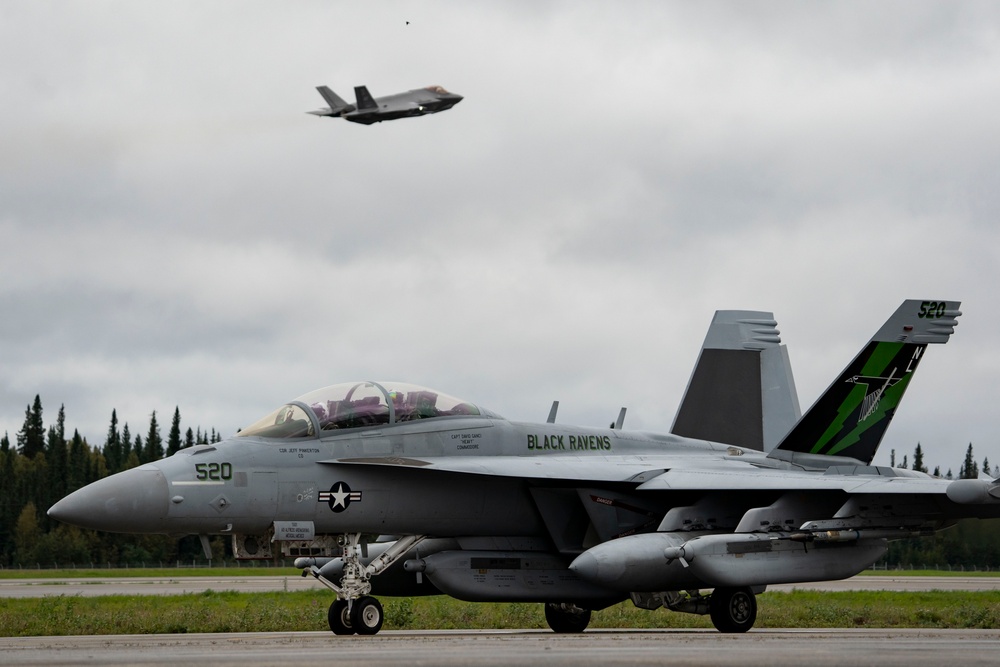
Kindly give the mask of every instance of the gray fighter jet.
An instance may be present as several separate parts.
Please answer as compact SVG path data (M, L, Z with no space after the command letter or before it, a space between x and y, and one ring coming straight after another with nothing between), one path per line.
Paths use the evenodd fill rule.
M449 92L440 86L431 86L402 93L374 99L365 86L355 87L356 105L349 104L326 86L320 86L316 88L330 106L326 108L308 112L317 116L340 117L349 121L368 125L378 122L435 113L449 109L462 100L462 96Z
M296 565L336 593L327 619L336 634L376 634L383 624L382 606L374 596L444 594L468 601L543 602L547 621L555 632L583 632L595 611L629 598L638 607L710 615L719 631L744 632L755 624L758 595L767 585L847 578L867 568L884 554L889 540L929 534L967 517L1000 518L1000 480L944 480L915 471L872 465L873 456L929 343L947 343L957 323L959 302L906 300L806 413L800 416L786 353L771 313L721 310L710 328L670 435L623 429L624 409L609 429L557 424L557 402L544 423L512 422L483 407L423 387L397 382L359 382L331 386L294 399L222 443L191 447L165 459L100 480L60 500L48 513L57 520L92 529L128 533L199 534L207 553L208 535L230 535L236 558L297 557Z

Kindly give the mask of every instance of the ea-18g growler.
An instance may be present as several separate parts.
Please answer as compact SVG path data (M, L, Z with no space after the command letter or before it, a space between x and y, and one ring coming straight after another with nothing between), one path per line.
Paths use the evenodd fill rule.
M74 525L112 532L202 535L230 535L236 558L297 557L295 564L336 593L328 614L331 630L338 634L376 634L384 622L378 596L443 594L467 601L542 602L548 623L555 632L583 632L595 611L627 599L642 608L708 614L721 632L744 632L754 626L758 595L770 584L842 579L866 569L884 554L889 540L928 534L965 517L1000 517L1000 482L994 479L944 481L916 471L871 465L875 452L929 344L948 342L960 314L957 301L905 301L807 412L801 416L786 353L771 312L718 311L712 324L669 435L624 430L624 408L609 429L557 424L557 402L544 423L513 422L482 406L413 384L369 381L334 385L294 399L222 443L196 446L91 484L59 501L48 515Z

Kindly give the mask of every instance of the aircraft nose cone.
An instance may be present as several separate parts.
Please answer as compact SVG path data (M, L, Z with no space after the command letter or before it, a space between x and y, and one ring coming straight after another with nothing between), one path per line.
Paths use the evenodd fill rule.
M49 509L48 516L62 522L86 528L111 532L144 533L163 532L161 522L166 518L168 509L168 491L166 479L158 468L145 467L125 471L98 481L76 491L59 501Z

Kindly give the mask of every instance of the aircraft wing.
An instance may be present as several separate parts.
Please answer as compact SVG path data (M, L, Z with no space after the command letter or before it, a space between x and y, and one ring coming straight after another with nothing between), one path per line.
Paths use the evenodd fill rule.
M532 479L551 479L594 482L643 482L661 474L678 460L674 457L635 457L561 456L556 460L537 457L506 456L476 457L462 456L413 458L399 457L370 457L322 460L322 464L404 467L458 473Z
M637 491L740 491L744 490L761 491L810 491L835 490L859 494L944 494L951 480L941 480L932 478L883 476L878 474L832 474L810 473L791 470L779 470L757 469L751 474L739 469L670 469L641 484Z
M414 458L392 457L368 457L325 460L323 464L405 467L463 474L569 481L583 483L606 482L637 483L637 491L735 491L826 490L868 494L944 494L950 481L922 477L896 476L887 468L882 470L889 474L879 474L879 468L864 467L865 472L857 473L854 466L846 466L843 472L833 468L828 474L795 470L765 468L747 463L729 460L719 464L692 461L690 457L660 456L601 457L587 456L561 456L557 459L511 456L481 457L455 456Z

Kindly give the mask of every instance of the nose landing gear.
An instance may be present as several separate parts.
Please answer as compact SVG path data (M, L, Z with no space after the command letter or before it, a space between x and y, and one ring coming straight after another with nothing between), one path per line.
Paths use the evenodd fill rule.
M356 533L338 536L338 543L342 549L343 575L338 585L321 574L319 568L314 565L302 574L310 574L337 594L337 599L331 604L328 614L328 623L333 633L339 635L374 635L382 628L384 621L384 611L377 599L369 595L371 588L370 578L382 572L394 563L410 549L423 540L425 536L408 536L400 538L395 544L366 565L362 563L359 544L361 535Z

